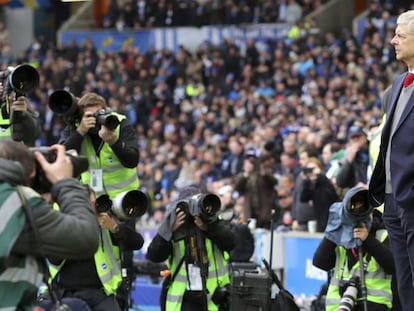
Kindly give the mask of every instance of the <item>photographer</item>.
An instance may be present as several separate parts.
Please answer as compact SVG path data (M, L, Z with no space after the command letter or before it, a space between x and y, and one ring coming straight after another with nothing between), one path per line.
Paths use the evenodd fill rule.
M11 102L11 105L3 104L0 109L0 140L11 139L22 142L28 146L34 146L36 141L41 135L40 119L29 109L28 99L24 96L19 96L15 100L13 96L6 96L7 101ZM3 98L3 86L0 81L0 98ZM11 116L13 113L13 121L12 123Z
M185 311L196 310L207 311L224 310L227 301L226 286L230 283L228 265L229 253L235 246L235 237L229 226L229 222L221 220L215 214L204 220L205 216L198 211L189 211L197 215L193 215L180 206L179 202L200 194L199 190L194 187L187 187L181 191L177 200L171 204L170 210L163 223L159 228L158 232L148 247L147 258L154 262L162 262L168 259L170 274L164 280L160 298L161 310L166 311L178 310Z
M136 131L125 116L109 110L103 97L95 93L86 93L77 102L77 115L73 118L77 121L65 127L65 137L62 143L69 149L74 149L89 159L89 171L81 175L82 182L91 186L97 196L107 194L112 199L122 192L138 189L139 183L136 169L140 156ZM122 283L118 297L122 310L128 309L129 294L129 284ZM128 271L133 272L133 252L125 250L123 254L128 266ZM127 282L131 283L134 277L130 275Z
M83 183L90 185L97 194L95 195L108 194L112 200L116 195L125 191L138 189L139 184L136 169L139 159L138 137L135 130L128 120L125 116L114 112L109 112L104 98L96 93L87 93L79 99L77 104L80 120L78 123L68 125L65 130L65 138L63 142L67 149L76 149L78 153L87 157L89 161L89 171L81 175ZM114 118L118 120L119 125L113 128ZM106 124L106 120L111 121Z
M40 152L31 152L24 144L10 140L0 141L0 192L2 204L0 208L3 214L0 235L1 246L0 275L2 281L0 285L0 310L28 310L35 302L38 287L42 280L42 266L43 256L54 260L65 258L74 260L87 258L93 255L98 248L99 238L99 227L93 210L84 187L73 177L73 164L66 155L64 146L54 145L49 148L56 153L56 160L50 164ZM52 198L61 208L61 212L56 211L36 192L30 188L31 182L36 173L36 159L52 185L50 191ZM33 228L37 229L36 236Z
M386 311L392 307L393 297L391 282L391 277L394 272L394 264L391 251L388 247L388 235L383 225L380 212L376 210L372 211L369 207L367 189L363 187L354 187L347 191L342 202L334 203L331 207L325 235L313 256L313 264L324 271L332 271L331 277L326 298L326 310L337 310L342 303L348 287L355 289L355 297L353 297L350 310ZM363 309L365 303L368 309ZM361 260L363 264L361 272Z
M100 233L100 246L94 255L82 260L65 260L61 262L53 262L57 265L51 267L54 286L62 295L64 303L70 304L70 298L77 298L85 301L92 311L120 311L121 309L116 298L117 291L122 281L122 268L121 261L122 251L127 250L131 251L140 249L143 245L144 241L142 236L124 222L121 221L110 212L102 212L97 209L97 217L101 228ZM51 310L52 302L47 296L38 304L47 311ZM88 185L87 187L91 203L95 206L96 198L94 191Z

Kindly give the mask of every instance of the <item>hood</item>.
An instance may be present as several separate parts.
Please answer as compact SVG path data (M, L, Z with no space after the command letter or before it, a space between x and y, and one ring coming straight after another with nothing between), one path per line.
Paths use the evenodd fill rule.
M172 237L173 231L172 233L172 228L176 218L176 214L175 209L177 202L182 200L186 198L197 194L200 193L199 189L194 186L190 186L183 188L180 192L177 199L173 202L170 204L169 209L166 215L164 220L161 224L158 229L158 234L164 239L168 241L170 241Z
M331 205L329 213L328 223L325 230L325 237L335 243L335 244L343 246L347 248L354 248L361 245L361 240L353 238L353 229L362 223L365 223L369 231L372 225L370 217L372 210L369 206L368 195L368 190L363 187L353 187L347 191L342 201L343 202L337 202ZM355 209L360 205L357 204L363 204L363 208L359 209Z
M12 185L24 185L25 183L25 179L24 168L19 162L6 159L2 158L0 158L0 181L2 182L6 182Z

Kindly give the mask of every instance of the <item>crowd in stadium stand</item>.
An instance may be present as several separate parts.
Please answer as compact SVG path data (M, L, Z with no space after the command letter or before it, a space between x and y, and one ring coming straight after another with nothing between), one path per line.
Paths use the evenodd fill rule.
M173 1L165 0L160 1L156 0L111 0L109 6L108 11L102 23L104 28L117 28L118 30L131 29L137 29L151 27L199 26L208 25L234 25L256 23L277 23L275 22L295 24L302 16L306 16L328 0L319 0L315 1L305 0L285 0L281 1L261 0L233 0L229 1L213 0L177 0Z
M138 48L126 47L118 52L100 52L89 40L79 47L74 42L66 46L57 46L40 37L15 60L9 55L6 30L1 31L0 63L4 68L10 64L28 62L36 66L41 76L40 87L30 97L33 107L41 117L44 135L39 144L50 145L58 142L65 125L63 119L55 115L48 107L48 97L57 89L64 89L79 97L85 92L93 91L102 95L113 110L126 114L138 131L141 154L137 171L141 186L153 200L153 208L147 221L152 225L158 225L166 206L178 189L191 183L224 196L230 194L229 203L236 217L245 222L247 217L242 211L245 197L234 190L236 180L244 170L244 161L251 156L266 166L277 180L277 196L273 203L282 211L278 225L288 231L299 217L294 198L289 202L281 201L295 193L295 181L306 161L302 156L319 159L324 171L328 172L344 154L348 140L349 129L354 125L360 126L368 139L382 120L381 95L395 75L406 70L404 65L396 61L390 41L394 33L394 24L380 23L390 11L383 6L371 6L370 21L360 41L347 30L339 34L308 31L304 28L299 37L263 43L259 46L253 41L246 42L247 47L244 55L231 38L224 38L220 45L204 44L192 53L183 46L178 51L149 49L141 52ZM199 1L196 5L207 11L207 4L223 3L220 23L225 23L231 6L240 8L249 7L252 14L257 1ZM339 195L345 191L336 185L335 175L328 175ZM255 17L260 22L266 22L267 14L265 10ZM318 1L302 1L302 9L315 5ZM151 15L144 15L156 25L158 19ZM153 1L157 6L164 5L169 6L168 2ZM280 6L278 16L270 17L281 20ZM146 1L147 6L152 7L152 1ZM111 24L117 19L111 16ZM292 5L294 0L285 2Z

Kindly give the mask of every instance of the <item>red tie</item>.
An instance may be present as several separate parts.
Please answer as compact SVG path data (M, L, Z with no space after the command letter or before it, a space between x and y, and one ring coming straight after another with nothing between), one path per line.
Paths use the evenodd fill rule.
M414 79L414 73L408 73L405 78L403 83L404 87L408 87L409 86L413 83Z

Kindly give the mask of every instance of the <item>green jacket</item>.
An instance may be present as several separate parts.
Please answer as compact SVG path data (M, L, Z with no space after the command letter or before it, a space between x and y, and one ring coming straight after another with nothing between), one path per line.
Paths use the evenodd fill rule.
M11 310L15 310L15 306L20 306L24 310L32 310L38 287L42 280L42 263L33 256L28 256L11 254L12 248L23 229L26 222L26 217L19 196L14 187L7 183L0 183L0 201L3 202L0 208L0 216L3 222L0 228L0 310L4 311ZM36 200L35 196L31 196L28 203L37 206L32 202Z
M33 231L27 221L17 192L13 185L24 185L23 169L19 163L0 158L0 216L1 220L0 231L0 311L14 310L17 305L24 310L30 310L35 300L38 286L42 280L42 275L39 262L34 259L42 256L58 258L85 259L93 255L98 247L99 239L99 226L85 189L78 181L72 178L62 180L54 184L51 189L52 197L60 204L62 213L55 211L40 195L30 188L21 186L39 233L39 239L42 244L42 248L36 247L37 242L34 237Z

